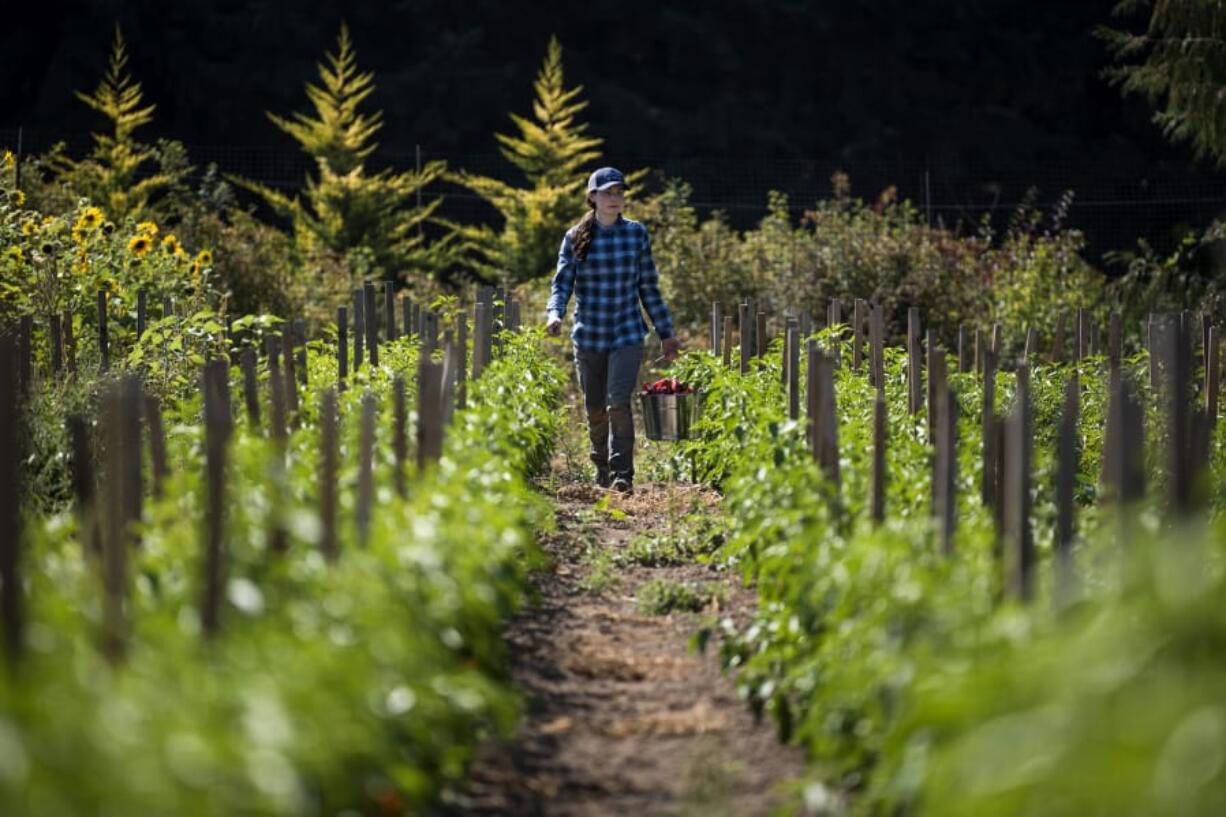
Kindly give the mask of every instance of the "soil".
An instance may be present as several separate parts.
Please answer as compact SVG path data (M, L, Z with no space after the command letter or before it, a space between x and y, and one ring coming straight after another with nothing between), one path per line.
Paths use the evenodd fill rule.
M763 815L796 802L792 781L804 770L800 752L780 744L770 721L757 722L720 666L715 636L702 654L689 646L696 630L725 616L744 621L754 609L756 599L735 574L691 561L679 565L652 567L613 561L642 531L661 529L689 509L715 506L719 498L711 491L670 484L642 484L629 496L571 482L556 489L557 529L543 543L553 560L552 569L534 577L537 598L507 630L514 680L526 696L526 708L519 732L510 743L486 746L475 763L468 787L452 804L454 815L603 815ZM696 583L713 590L703 611L654 615L641 611L636 596L645 583L657 579Z

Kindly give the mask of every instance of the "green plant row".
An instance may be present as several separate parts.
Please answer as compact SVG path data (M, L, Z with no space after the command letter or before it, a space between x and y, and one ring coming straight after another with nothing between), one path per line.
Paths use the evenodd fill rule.
M25 652L13 671L0 676L0 813L17 815L417 813L461 774L477 740L513 725L518 704L507 677L500 625L521 599L523 575L537 557L532 535L548 516L525 482L545 461L556 430L563 375L540 349L539 336L507 336L503 353L469 389L469 407L454 416L439 463L411 473L405 499L392 488L390 377L416 363L417 344L407 339L386 345L380 370L364 369L341 396L340 556L330 563L320 552L318 403L322 390L334 380L336 362L327 348L310 349L310 386L302 393L303 427L291 435L283 455L265 434L249 429L238 406L226 478L224 601L218 635L202 634L203 442L199 399L174 406L167 419L170 472L162 497L145 505L139 549L132 550L123 655L112 661L100 650L104 618L99 566L71 509L29 519L25 563L28 610ZM359 542L354 521L360 400L367 391L378 399L374 507L367 542ZM270 534L284 530L285 552L270 552ZM242 395L238 369L231 371L232 394Z
M887 520L875 528L868 517L874 389L849 367L846 345L836 377L841 490L824 481L807 447L803 424L787 419L777 349L743 375L700 353L683 358L678 375L707 392L696 438L681 447L675 463L719 484L726 495L723 558L736 563L759 592L759 611L744 628L725 621L724 657L751 706L774 717L782 736L806 748L812 764L804 796L815 813L886 815L1220 814L1226 787L1220 728L1225 696L1219 650L1226 622L1219 609L1224 585L1220 490L1212 493L1208 515L1196 524L1175 522L1164 511L1160 477L1138 507L1125 510L1097 503L1106 387L1105 361L1089 358L1077 368L1082 384L1074 593L1059 605L1052 549L1055 427L1070 366L1036 366L1031 375L1034 422L1034 526L1040 556L1038 597L1028 606L1004 600L1000 547L991 510L980 501L982 387L973 374L952 376L960 404L957 532L952 556L943 556L931 512L931 452L923 415L907 414L904 357L887 349ZM1156 397L1148 394L1147 474L1159 474L1163 441ZM995 401L1000 411L1010 409L1016 378L1002 372ZM1211 468L1215 485L1224 473L1219 422ZM1143 358L1127 362L1127 377L1146 371Z

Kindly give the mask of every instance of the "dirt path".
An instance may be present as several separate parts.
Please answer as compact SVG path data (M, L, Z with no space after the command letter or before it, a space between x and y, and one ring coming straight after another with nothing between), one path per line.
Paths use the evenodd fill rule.
M755 604L753 594L740 587L738 578L692 561L660 567L643 547L644 532L664 529L688 508L716 502L712 494L670 485L641 485L630 498L571 483L557 490L558 531L544 543L554 560L553 569L536 577L539 599L508 630L514 677L529 701L520 730L511 745L489 746L476 763L469 790L455 805L455 814L486 815L761 815L786 801L778 792L779 784L801 774L801 755L779 744L770 722L755 723L745 704L736 697L733 680L719 672L717 646L704 655L689 650L690 637L703 622L722 616L745 617ZM639 605L651 591L678 587L698 588L705 610L653 615Z

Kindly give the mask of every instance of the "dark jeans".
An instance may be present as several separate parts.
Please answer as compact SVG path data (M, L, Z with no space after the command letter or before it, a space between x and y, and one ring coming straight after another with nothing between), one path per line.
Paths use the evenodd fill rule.
M633 457L635 434L630 402L632 392L636 383L644 345L638 344L598 353L575 348L575 360L587 415L590 441L590 456L600 476L613 479L622 478L632 482L634 474Z

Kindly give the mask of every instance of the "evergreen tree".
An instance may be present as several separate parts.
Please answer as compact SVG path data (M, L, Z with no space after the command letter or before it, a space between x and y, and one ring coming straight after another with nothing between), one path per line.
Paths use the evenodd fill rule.
M1171 141L1191 143L1199 156L1210 156L1221 166L1226 166L1226 4L1217 0L1122 0L1114 12L1120 16L1148 14L1148 26L1138 33L1103 27L1098 31L1119 64L1108 70L1108 76L1127 93L1143 93L1154 105L1161 105L1154 118Z
M406 276L414 273L437 274L446 267L454 237L428 243L421 229L442 202L439 197L420 207L415 204L419 190L442 177L446 169L445 161L429 162L418 171L366 173L365 161L379 146L372 140L382 126L382 113L362 114L357 109L375 90L373 72L360 72L347 27L342 24L335 54L325 54L326 62L318 65L320 85L307 84L306 92L315 114L295 113L290 119L269 113L269 120L296 140L316 162L318 178L307 177L304 195L291 197L255 182L236 178L238 184L257 193L277 212L291 221L298 246L307 251L322 248L346 256L359 275Z
M168 193L182 190L184 180L191 171L182 144L164 139L156 146L143 144L134 138L135 130L152 121L155 105L144 105L141 85L133 81L127 71L128 55L121 29L116 25L107 73L92 94L75 93L79 99L111 122L111 133L93 133L95 147L84 159L75 160L67 156L63 143L56 145L43 161L58 182L74 196L83 196L102 206L110 217L116 219L154 217L153 207L156 200Z
M497 230L489 226L454 225L462 239L468 265L482 276L513 283L536 279L552 273L563 233L584 212L585 168L600 159L601 139L586 135L588 125L576 119L589 103L579 99L583 87L565 88L561 46L555 35L550 39L545 59L534 84L533 118L513 114L509 115L519 134L515 136L496 134L501 154L524 174L528 186L520 188L497 179L461 172L451 177L496 208L503 224Z

